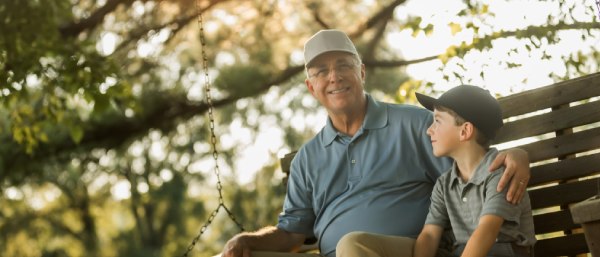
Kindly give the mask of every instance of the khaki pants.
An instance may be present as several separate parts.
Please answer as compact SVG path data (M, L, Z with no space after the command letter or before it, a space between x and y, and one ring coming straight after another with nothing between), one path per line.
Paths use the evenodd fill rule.
M336 249L336 257L412 257L415 239L406 237L375 234L363 232L351 232L342 237L338 243Z
M321 255L315 254L303 253L299 253L279 252L272 252L258 251L254 251L251 253L251 257L321 257ZM220 253L219 255L212 256L215 257L221 257Z
M251 255L251 257L319 257L322 255L307 253L288 253L282 252L269 252L253 251Z
M341 238L336 247L336 257L412 257L415 239L397 236L391 236L361 232L351 232ZM321 255L312 253L293 253L275 252L253 251L250 257L322 257ZM216 255L215 257L220 257L220 255Z

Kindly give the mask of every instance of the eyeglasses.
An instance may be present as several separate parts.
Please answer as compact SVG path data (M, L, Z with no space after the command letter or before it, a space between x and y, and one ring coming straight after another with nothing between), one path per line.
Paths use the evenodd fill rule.
M353 72L357 65L349 63L342 63L337 65L332 69L336 72L335 73L341 76L345 76L350 74ZM328 78L331 71L331 69L323 67L319 67L318 69L317 67L317 72L309 76L314 77L320 80L324 80Z

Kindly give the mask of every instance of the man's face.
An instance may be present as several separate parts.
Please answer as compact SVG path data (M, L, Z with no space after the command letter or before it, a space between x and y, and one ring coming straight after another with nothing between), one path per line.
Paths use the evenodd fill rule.
M331 113L347 113L353 111L360 106L364 102L363 83L365 76L365 72L364 65L359 65L356 59L350 54L343 52L329 52L319 56L313 60L307 71L309 78L306 79L306 84L311 94Z

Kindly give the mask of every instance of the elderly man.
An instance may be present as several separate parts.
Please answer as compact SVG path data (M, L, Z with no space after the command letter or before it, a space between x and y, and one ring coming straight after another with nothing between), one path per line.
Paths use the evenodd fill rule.
M428 210L431 192L437 178L452 165L449 159L434 157L426 129L432 122L432 113L426 109L405 105L390 104L377 101L364 91L365 69L354 45L345 33L338 30L322 30L311 37L305 44L304 53L307 78L305 82L309 91L329 113L325 127L312 139L299 149L292 163L285 201L277 226L264 228L255 232L240 233L226 243L222 257L297 256L314 256L318 255L292 253L302 245L306 238L317 238L321 256L332 257L336 255L336 246L343 236L343 241L352 243L362 240L366 247L378 248L383 245L393 250L412 252L412 246L424 223ZM529 178L528 156L523 150L515 149L499 155L492 168L499 166L503 163L506 167L505 175L499 187L503 187L512 179L507 201L517 202L526 188L519 181L526 184Z

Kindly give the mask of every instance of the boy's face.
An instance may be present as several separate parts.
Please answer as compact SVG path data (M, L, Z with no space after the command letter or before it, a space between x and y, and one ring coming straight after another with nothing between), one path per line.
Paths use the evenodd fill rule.
M459 144L460 140L461 130L464 125L456 125L455 119L453 116L446 112L434 110L434 120L430 127L427 129L427 133L430 137L432 142L433 152L436 157L449 156L452 152Z

